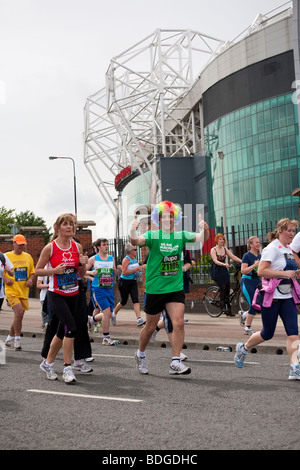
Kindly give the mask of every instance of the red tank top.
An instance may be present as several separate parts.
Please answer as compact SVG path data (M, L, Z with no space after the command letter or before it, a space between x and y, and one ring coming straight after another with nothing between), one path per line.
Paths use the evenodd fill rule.
M74 240L70 240L70 247L67 249L61 249L54 240L51 244L51 254L49 262L50 267L53 268L64 262L65 266L65 270L63 274L55 274L49 277L49 290L58 294L68 296L77 294L78 290L78 279L77 272L79 265L79 248Z

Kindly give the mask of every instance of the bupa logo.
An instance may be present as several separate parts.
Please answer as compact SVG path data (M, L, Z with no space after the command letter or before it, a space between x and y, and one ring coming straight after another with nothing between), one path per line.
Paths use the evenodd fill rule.
M292 94L292 102L297 105L300 103L300 80L296 80L292 83L292 87L290 87L297 90Z

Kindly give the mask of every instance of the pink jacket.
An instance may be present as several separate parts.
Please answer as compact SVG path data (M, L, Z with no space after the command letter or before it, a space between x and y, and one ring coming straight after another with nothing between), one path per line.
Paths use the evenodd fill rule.
M252 305L255 309L260 311L262 306L267 308L271 307L273 299L274 292L277 287L280 283L282 279L274 278L270 279L262 278L262 287L256 289L255 293L253 298ZM292 291L292 297L295 303L296 304L300 304L300 285L296 279L292 279L293 284Z

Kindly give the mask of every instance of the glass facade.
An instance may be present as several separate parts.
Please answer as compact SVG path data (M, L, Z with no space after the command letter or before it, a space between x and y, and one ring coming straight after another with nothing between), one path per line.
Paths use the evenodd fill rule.
M292 92L250 105L229 114L208 125L205 129L206 153L212 157L207 159L209 167L207 173L211 178L211 185L208 180L208 188L209 214L213 214L215 220L210 220L210 225L215 222L217 226L223 226L223 183L224 192L226 224L229 229L233 226L243 226L270 223L274 224L282 217L299 219L298 198L291 196L292 191L299 186L300 166L300 148L297 106L292 103ZM223 152L225 158L221 161L218 152Z
M144 173L146 181L143 176L139 175L131 181L126 185L122 192L122 197L121 201L122 207L121 213L122 215L122 219L120 228L120 232L122 236L127 236L129 233L134 214L135 209L140 206L144 206L149 205L150 201L150 192L148 184L145 182L148 181L150 185L151 176L151 172L149 171Z

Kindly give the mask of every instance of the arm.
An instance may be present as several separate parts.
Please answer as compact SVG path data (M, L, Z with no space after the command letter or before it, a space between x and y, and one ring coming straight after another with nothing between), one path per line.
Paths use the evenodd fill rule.
M79 261L80 265L78 271L78 275L82 278L85 276L87 264L89 260L86 252L84 255L83 252L82 245L78 243L79 253Z
M141 246L145 245L146 241L144 237L142 236L138 236L137 231L138 226L139 228L139 223L137 219L137 215L135 215L135 218L132 224L130 232L130 243L134 246Z
M65 267L63 263L62 263L54 268L44 268L48 263L50 259L51 251L51 245L49 244L44 247L42 251L39 259L36 266L35 274L38 276L50 276L54 274L62 274L64 271Z
M256 260L254 264L249 266L247 263L242 263L241 268L241 273L244 274L249 274L255 267L259 265L259 261L261 260Z
M290 279L297 277L298 274L299 276L299 272L294 270L278 271L274 270L270 268L271 262L272 261L260 261L258 268L258 275L259 277L272 278L281 278L279 277L288 278L292 278Z
M201 229L199 233L196 234L193 240L193 242L200 242L202 243L208 240L209 238L209 227L207 223L203 220L201 214L199 214L199 220L198 225Z
M242 263L242 260L233 254L230 250L226 248L226 253L230 259L231 258L234 261L239 262L237 263Z

